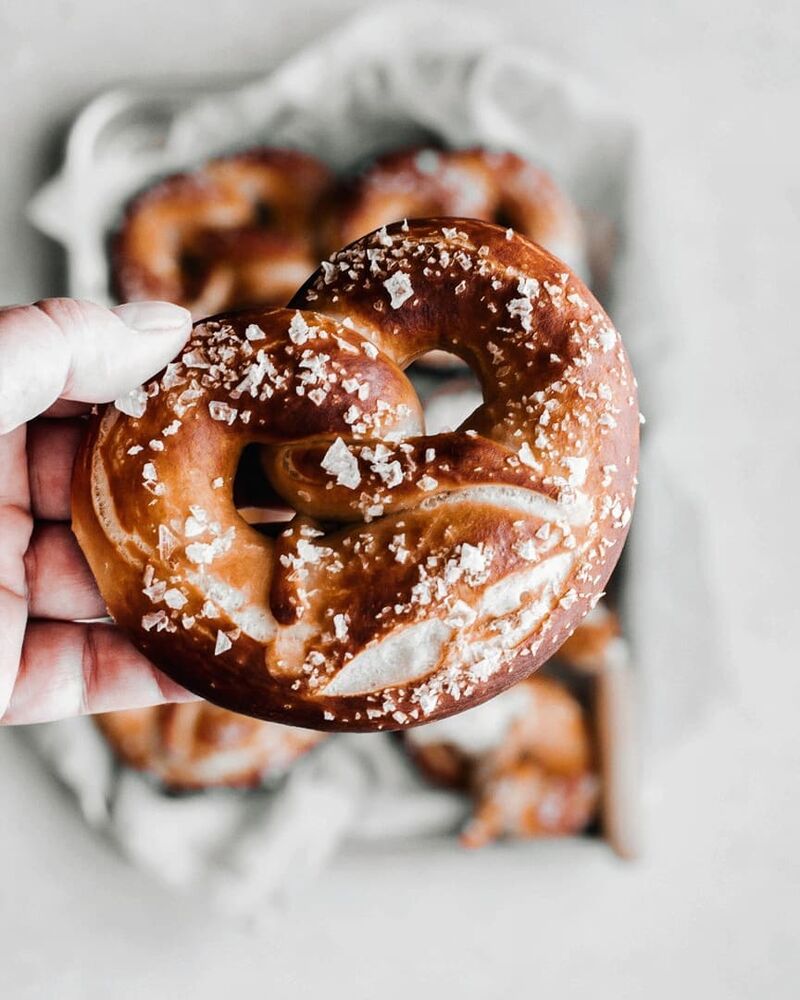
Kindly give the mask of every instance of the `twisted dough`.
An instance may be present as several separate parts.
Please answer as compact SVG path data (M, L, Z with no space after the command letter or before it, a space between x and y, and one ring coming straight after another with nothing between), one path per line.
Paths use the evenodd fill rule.
M472 220L444 219L394 226L363 238L325 263L293 301L299 312L280 309L232 314L199 324L184 354L155 381L95 418L77 460L74 483L74 528L112 614L141 650L174 679L219 705L266 719L322 729L369 730L409 726L478 704L527 675L548 658L598 598L621 550L633 502L639 425L635 383L618 334L587 288L548 253L513 232ZM485 401L456 432L425 437L419 403L401 368L432 347L464 356L481 379ZM259 442L272 485L299 514L275 542L244 523L232 504L232 482L244 444Z
M540 245L581 273L585 265L585 243L582 225L575 207L544 170L514 153L494 152L480 148L446 151L427 148L388 153L377 159L364 174L340 192L332 207L327 242L332 251L385 224L404 219L445 216L474 218L509 226Z
M474 813L461 835L466 846L479 846L502 836L525 837L562 835L582 831L593 818L598 802L599 787L589 729L580 702L560 683L551 678L536 675L506 691L491 702L461 716L414 729L406 735L406 745L423 773L436 783L470 792L475 802Z
M194 702L105 713L95 717L98 727L118 757L131 767L151 774L167 787L174 789L197 789L218 786L256 786L264 780L282 775L298 757L324 738L320 733L273 724L233 713L204 702Z
M168 300L188 307L197 319L225 309L249 305L284 304L317 265L317 210L333 179L327 168L314 158L292 150L256 149L214 160L193 173L174 175L151 187L132 202L114 244L112 262L114 290L122 301L150 298Z

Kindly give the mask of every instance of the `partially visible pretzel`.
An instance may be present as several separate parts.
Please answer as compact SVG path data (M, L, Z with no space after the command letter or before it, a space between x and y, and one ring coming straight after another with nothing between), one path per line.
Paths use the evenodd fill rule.
M461 835L466 846L479 846L502 836L525 837L561 835L579 832L587 826L597 810L599 785L589 728L580 703L564 686L551 678L537 675L512 687L490 702L458 717L419 727L406 734L406 745L420 770L435 783L470 792L475 802L474 812Z
M95 717L98 727L118 757L129 766L151 775L169 789L199 789L217 786L254 786L283 774L297 758L324 738L321 734L292 727L286 727L235 714L202 701L105 713Z
M333 256L295 298L297 309L230 314L199 324L184 354L149 386L98 416L77 459L74 484L74 527L110 610L140 649L175 680L224 707L272 720L319 728L363 730L405 727L477 704L529 674L547 659L597 600L621 550L633 505L639 422L635 383L620 338L589 290L557 260L521 236L472 219L427 220L376 232ZM464 356L480 376L486 400L456 432L425 437L419 401L401 369L432 347ZM272 486L299 514L274 543L243 522L233 506L231 487L242 448L260 442Z
M575 207L544 170L511 152L494 152L480 148L444 151L428 147L383 155L339 195L333 207L327 243L333 251L384 225L398 220L438 216L464 216L512 227L580 271L584 264L585 249L582 225Z
M197 318L225 309L251 305L284 304L317 265L317 210L333 179L324 164L300 152L275 149L256 149L214 160L192 173L173 175L145 191L131 203L114 244L112 259L114 289L121 300L163 299L187 306Z

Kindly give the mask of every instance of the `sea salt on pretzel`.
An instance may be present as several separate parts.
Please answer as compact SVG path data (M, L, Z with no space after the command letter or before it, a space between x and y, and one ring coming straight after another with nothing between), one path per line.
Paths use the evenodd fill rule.
M198 789L216 786L254 786L284 773L296 759L324 738L320 733L271 723L232 713L203 701L106 713L95 717L97 725L119 758L131 767L151 774L167 787L174 789Z
M113 285L121 301L149 298L168 300L188 307L197 318L228 308L267 304L284 304L317 265L317 211L333 179L323 163L293 150L256 149L214 160L194 172L171 176L145 191L131 203L115 241L112 257Z
M585 286L544 250L510 231L472 220L448 219L398 225L362 238L322 266L293 301L297 308L235 313L198 324L185 352L157 379L94 419L76 463L73 494L74 528L112 615L143 652L177 681L221 706L270 720L317 728L363 730L406 727L476 705L525 677L547 659L596 601L621 551L633 505L639 422L635 382L618 333ZM485 401L455 432L425 437L419 402L402 368L434 347L459 353L481 379ZM276 540L263 536L238 517L230 491L242 448L259 443L272 486L298 515Z

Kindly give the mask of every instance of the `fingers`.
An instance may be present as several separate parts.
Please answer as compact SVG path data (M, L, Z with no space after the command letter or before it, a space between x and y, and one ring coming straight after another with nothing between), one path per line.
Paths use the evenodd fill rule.
M0 436L0 509L9 506L27 509L29 505L28 471L26 457L26 429L21 427L8 434Z
M32 530L32 520L23 507L13 504L4 507L0 504L0 714L8 703L15 680L26 626L27 610L26 588L23 559Z
M45 722L80 714L93 713L148 706L167 702L197 700L194 696L164 676L137 651L115 627L106 625L45 622L33 622L27 628L19 669L5 713L0 705L0 723L11 724Z
M45 520L69 520L71 508L71 477L75 457L85 426L80 420L43 420L34 421L28 425L27 458L31 509L35 517Z
M111 310L89 302L70 299L48 299L32 305L0 310L0 435L48 409L58 397L90 403L109 401L132 389L151 376L176 355L189 335L191 324L190 314L183 308L166 303L145 302L127 304Z
M100 617L108 614L88 565L69 527L65 524L45 523L36 526L24 558L27 587L29 616L33 618L46 618L65 621Z

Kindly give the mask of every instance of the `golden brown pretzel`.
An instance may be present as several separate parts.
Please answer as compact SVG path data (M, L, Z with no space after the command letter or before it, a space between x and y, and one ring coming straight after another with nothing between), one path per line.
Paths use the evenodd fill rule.
M284 773L298 757L324 738L320 733L265 722L230 712L205 702L196 702L107 713L96 717L97 725L118 757L131 767L151 774L167 787L175 789L196 789L218 786L253 786Z
M384 225L404 219L445 216L469 217L508 226L541 245L575 269L582 267L585 250L581 223L576 208L545 171L513 153L475 149L442 151L431 148L420 148L383 155L345 191L339 194L330 216L328 242L330 250L335 250Z
M131 203L113 247L112 264L115 293L124 301L145 298L163 299L187 306L197 318L229 308L267 304L284 304L317 265L317 210L333 179L324 164L295 150L257 149L208 162L194 173L174 175L145 191Z
M469 791L475 802L474 812L461 837L467 846L478 846L501 836L524 837L576 833L590 823L598 802L598 782L594 770L591 739L581 706L563 685L547 677L535 676L505 691L494 700L462 715L419 727L406 734L406 744L414 760L426 776L438 784Z
M227 315L199 324L183 355L156 381L95 418L76 463L73 498L74 528L113 617L151 659L179 682L224 707L276 721L319 728L365 730L408 726L477 705L541 665L596 601L619 554L633 503L639 424L635 384L620 338L590 292L553 257L525 239L485 223L458 219L423 221L374 233L334 256L308 283L293 303L305 311L275 310ZM454 433L424 437L419 402L401 369L430 348L450 349L471 362L482 382L486 402ZM242 449L247 442L261 443L273 487L300 514L274 543L243 523L232 503L231 486Z

